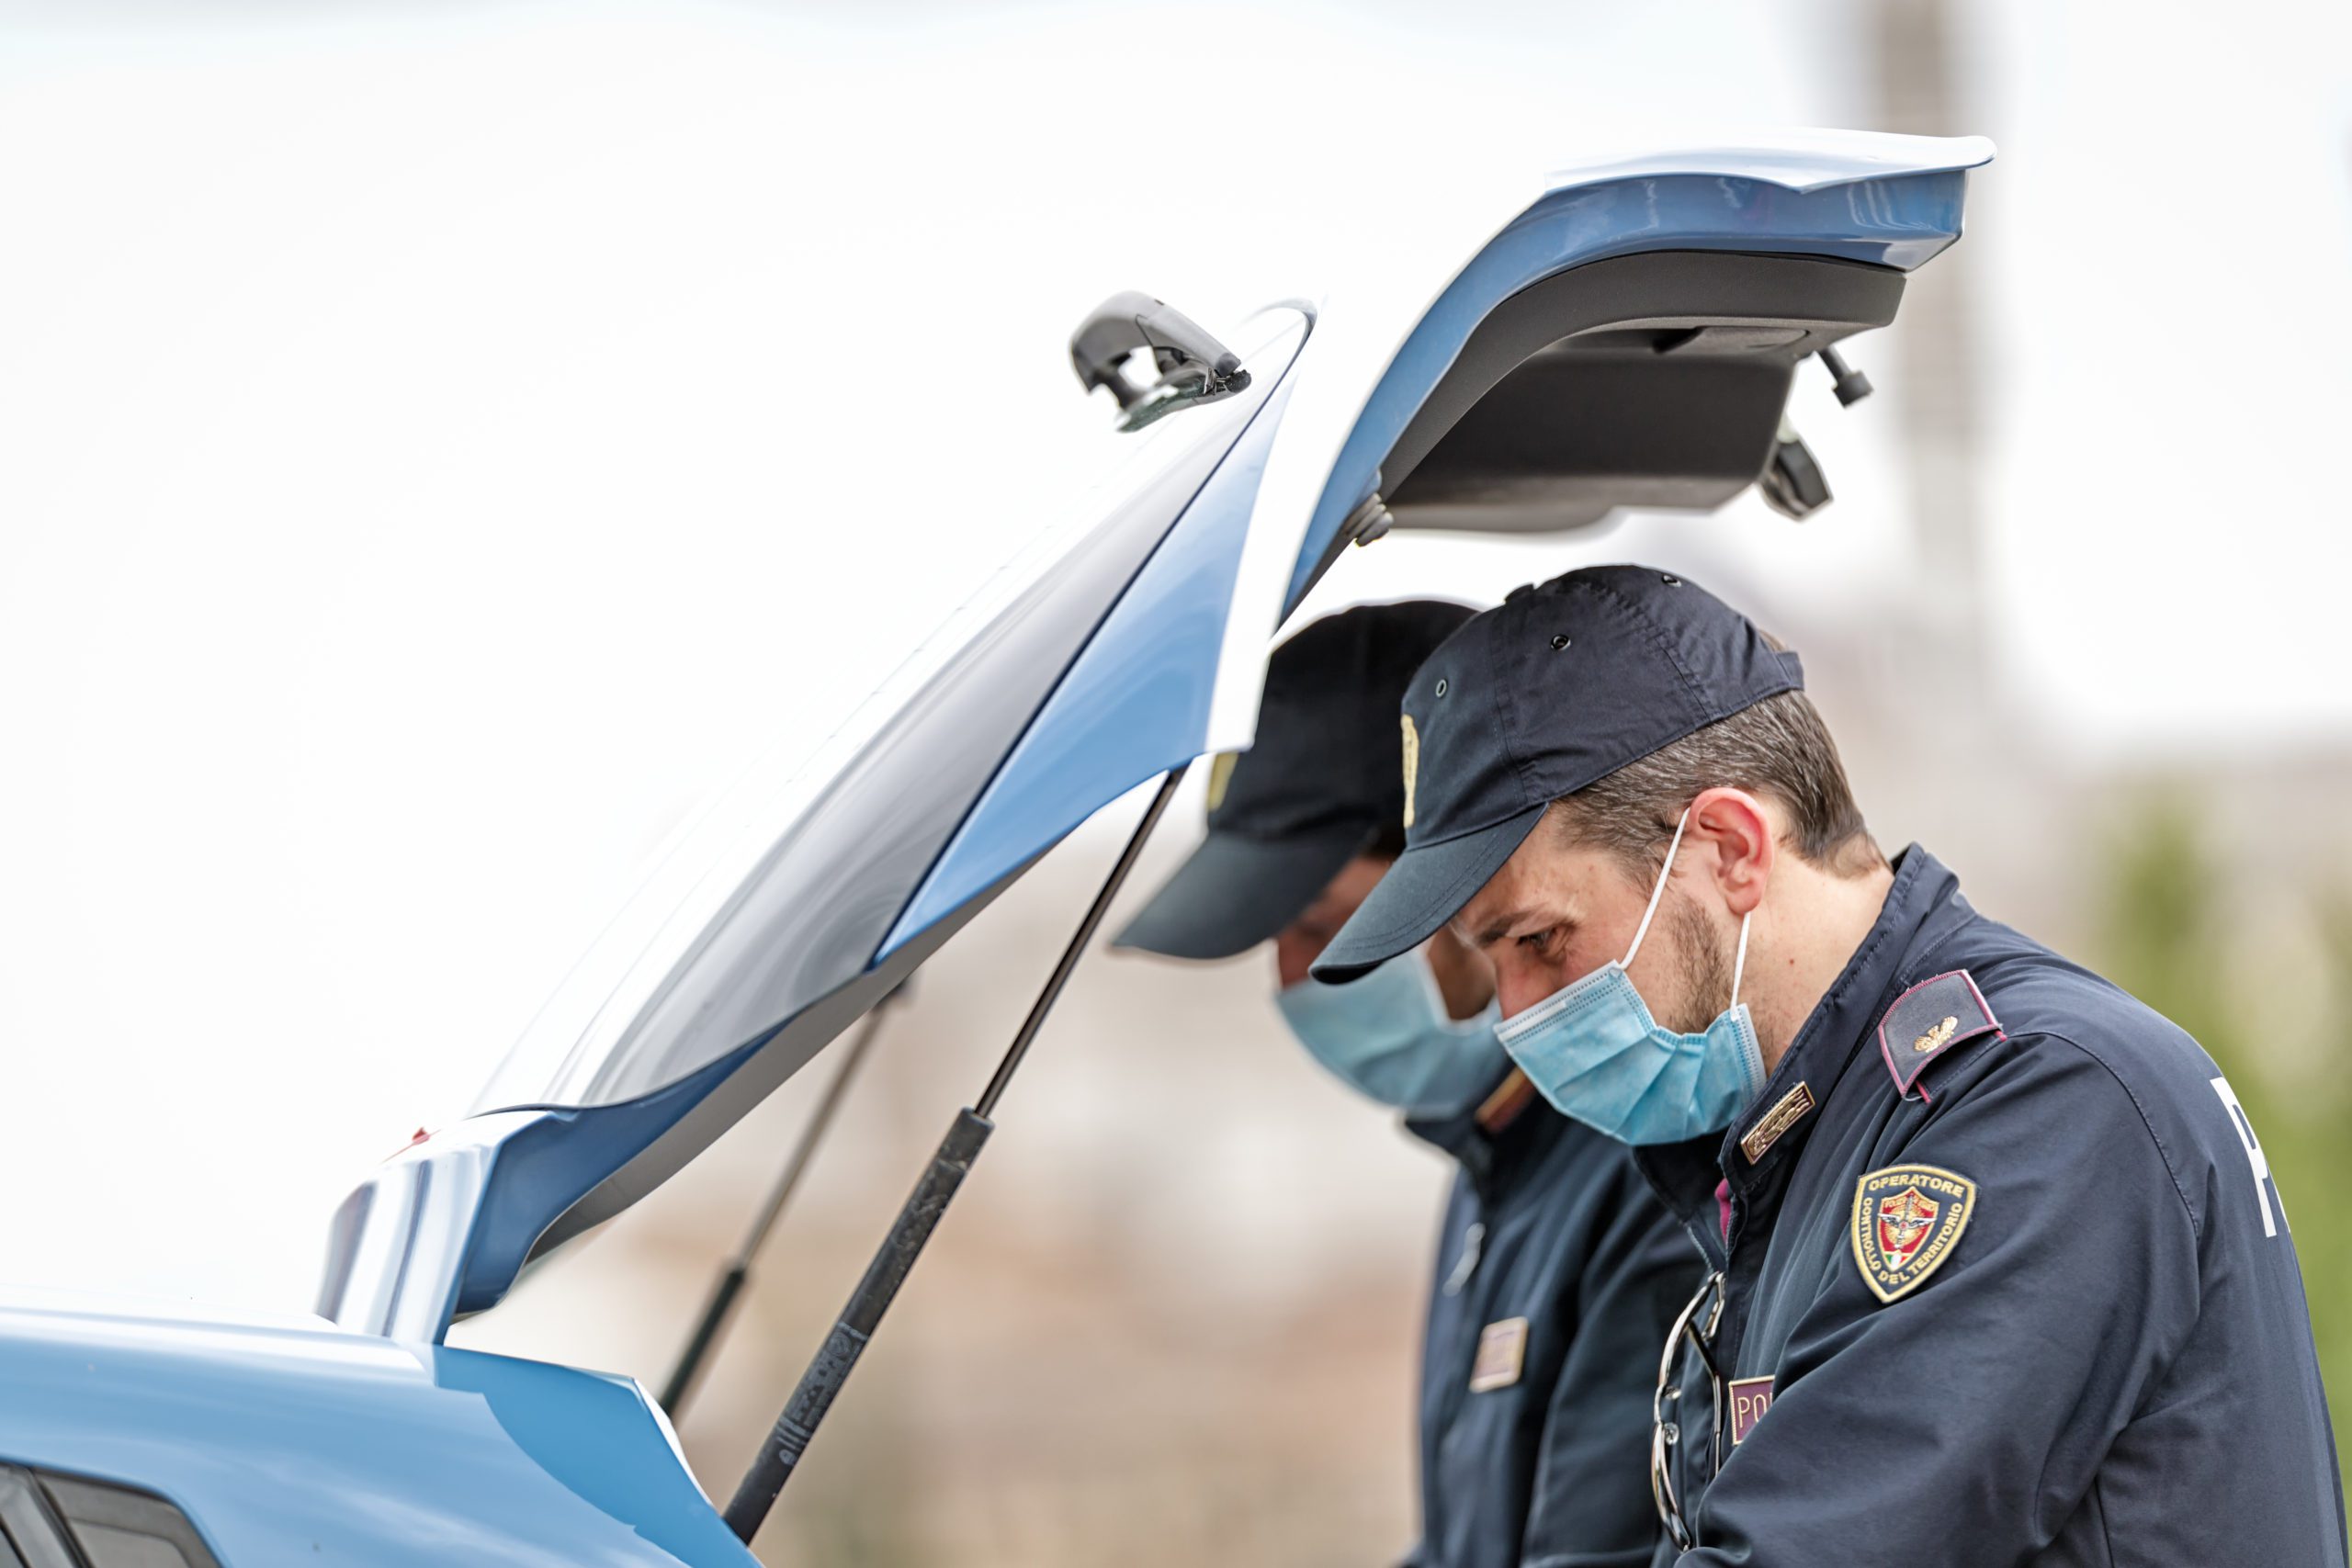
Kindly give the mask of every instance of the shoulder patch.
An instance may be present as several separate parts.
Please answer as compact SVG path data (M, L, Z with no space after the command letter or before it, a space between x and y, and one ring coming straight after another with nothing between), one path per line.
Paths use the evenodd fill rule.
M1853 1253L1864 1281L1882 1303L1892 1303L1924 1282L1951 1254L1972 1217L1978 1195L1975 1184L1965 1177L1932 1166L1905 1164L1870 1172L1859 1179L1852 1212L1850 1236Z
M1908 1099L1916 1087L1921 1099L1932 1100L1919 1079L1928 1065L1958 1044L1987 1033L2000 1034L2000 1026L1967 970L1954 970L1918 983L1902 994L1890 1008L1877 1027L1879 1049L1900 1095Z

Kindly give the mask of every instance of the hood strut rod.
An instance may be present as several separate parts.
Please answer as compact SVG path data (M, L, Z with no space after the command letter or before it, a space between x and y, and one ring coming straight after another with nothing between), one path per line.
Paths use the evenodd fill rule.
M660 1397L661 1405L674 1426L694 1392L702 1370L725 1328L754 1260L830 1130L850 1084L879 1032L884 1015L905 992L904 986L885 994L867 1011L857 1032L845 1048L842 1060L809 1116L750 1230L714 1284L702 1314L673 1370Z
M1164 812L1187 769L1188 763L1169 771L1016 1033L975 1107L960 1111L824 1343L811 1360L724 1512L725 1521L741 1541L751 1542L793 1471L995 1125L989 1119Z

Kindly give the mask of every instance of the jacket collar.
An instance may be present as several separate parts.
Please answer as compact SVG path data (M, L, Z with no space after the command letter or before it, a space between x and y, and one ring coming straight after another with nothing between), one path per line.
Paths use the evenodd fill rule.
M1722 1136L1635 1150L1637 1162L1667 1203L1689 1224L1699 1215L1713 1224L1715 1189L1726 1178L1735 1192L1746 1192L1792 1164L1808 1139L1825 1104L1917 955L1932 948L1969 916L1953 874L1926 850L1914 843L1894 859L1894 876L1876 920L1804 1021L1761 1092Z
M1837 979L1807 1017L1761 1093L1728 1129L1718 1152L1718 1166L1736 1191L1751 1190L1772 1172L1793 1162L1819 1118L1819 1110L1872 1034L1873 1027L1914 965L1915 955L1934 948L1968 915L1954 874L1924 848L1913 843L1900 854L1880 915Z
M1403 1122L1407 1132L1450 1155L1476 1179L1483 1179L1494 1170L1500 1159L1524 1141L1529 1129L1544 1119L1534 1113L1538 1095L1525 1075L1513 1066L1477 1104L1462 1111L1442 1116L1408 1116Z

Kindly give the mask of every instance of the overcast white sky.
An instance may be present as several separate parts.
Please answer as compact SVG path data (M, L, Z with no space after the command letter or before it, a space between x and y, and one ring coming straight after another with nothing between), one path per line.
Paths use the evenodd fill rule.
M693 802L770 743L815 740L1115 445L1061 354L1075 317L1111 288L1147 287L1209 320L1315 283L1317 254L1372 258L1421 183L1472 157L1542 169L1623 121L1870 125L1872 98L1849 5L787 6L739 4L350 4L0 5L0 1045L8 1053L0 1177L14 1191L6 1276L304 1302L328 1209L375 1157L462 1103ZM2162 28L2105 7L2015 0L1971 12L1966 96L2004 155L1973 187L1969 240L1989 332L1991 554L2004 658L2050 728L2109 750L2335 744L2352 733L2338 648L2346 515L2334 456L2352 421L2352 8L2247 4ZM1905 582L1903 494L1888 399L1841 414L1809 376L1796 408L1842 499L1801 530L1745 502L1721 520L1634 520L1606 552L1723 558L1804 615ZM1555 547L1402 541L1366 554L1341 592L1486 596L1574 563Z

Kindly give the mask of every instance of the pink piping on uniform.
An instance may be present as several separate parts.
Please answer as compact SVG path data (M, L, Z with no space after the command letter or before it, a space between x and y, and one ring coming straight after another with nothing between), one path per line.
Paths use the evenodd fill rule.
M1924 1074L1928 1062L1921 1062L1912 1082L1907 1084L1898 1067L1885 1032L1887 1019L1909 996L1939 981L1957 976L1968 986L1984 1018L1998 1037L2006 1038L2005 1032L1970 973L1963 969L1945 972L1917 983L1900 995L1887 1009L1877 1030L1882 1056L1901 1095L1908 1095L1915 1086L1923 1101L1932 1105L1932 1096L1917 1079L1918 1075Z

